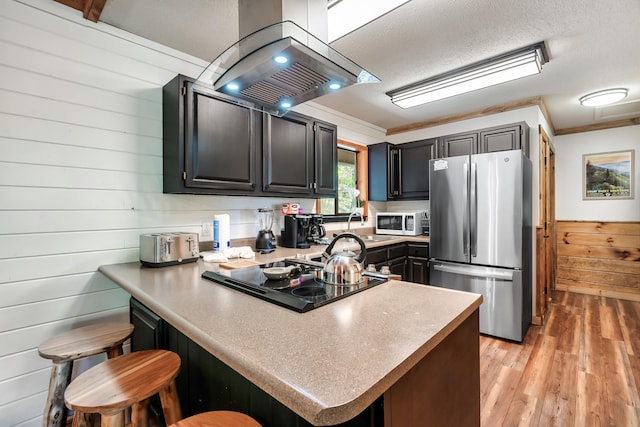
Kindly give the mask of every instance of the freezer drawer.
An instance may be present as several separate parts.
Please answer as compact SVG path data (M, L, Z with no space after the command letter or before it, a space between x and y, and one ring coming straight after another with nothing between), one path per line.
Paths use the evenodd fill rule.
M436 260L430 260L430 284L434 286L476 293L483 295L483 301L480 307L480 333L521 342L528 328L531 319L526 319L523 310L523 292L522 271L462 264L440 262Z

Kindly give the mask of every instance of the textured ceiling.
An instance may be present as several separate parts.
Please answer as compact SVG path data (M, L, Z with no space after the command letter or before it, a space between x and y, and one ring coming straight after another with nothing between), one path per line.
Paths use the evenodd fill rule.
M490 0L413 0L388 14L332 43L333 47L380 78L383 82L372 85L359 85L318 98L314 102L387 129L464 113L541 95L556 129L600 124L609 121L640 117L640 0L603 1L599 0ZM237 0L107 0L100 21L209 61L238 39ZM543 68L542 74L405 110L393 105L385 92L428 77L539 41L546 41L550 60ZM585 108L578 104L578 98L586 93L612 87L627 87L630 95L620 104L602 109Z

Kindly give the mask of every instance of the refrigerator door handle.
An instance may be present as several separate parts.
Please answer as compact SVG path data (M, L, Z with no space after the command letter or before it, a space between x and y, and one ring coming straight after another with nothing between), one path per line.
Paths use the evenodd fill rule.
M463 253L466 258L468 255L469 243L468 239L469 235L469 211L468 188L468 177L469 173L468 168L468 163L465 162L463 166L464 181L465 185L463 185L463 198L464 202L463 217L463 231L462 235L463 239Z
M470 234L470 247L471 257L477 257L477 230L478 208L477 185L477 163L471 163L470 186Z
M399 195L402 195L403 193L402 170L403 172L402 163L402 150L398 149L397 151L398 161L398 187Z
M437 264L432 267L438 271L469 276L488 278L495 279L499 279L509 281L513 281L513 271L494 271L488 272L483 269L477 269L466 267L458 267L446 265L439 265Z

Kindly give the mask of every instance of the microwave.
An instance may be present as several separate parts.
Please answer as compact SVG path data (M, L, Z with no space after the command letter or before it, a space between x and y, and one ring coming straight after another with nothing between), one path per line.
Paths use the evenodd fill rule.
M428 217L427 211L416 211L414 212L380 212L376 213L376 234L402 235L415 236L423 234L423 223Z

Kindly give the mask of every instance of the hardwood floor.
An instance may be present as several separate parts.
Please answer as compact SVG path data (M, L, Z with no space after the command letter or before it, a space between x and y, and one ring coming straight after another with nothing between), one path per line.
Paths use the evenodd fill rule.
M522 345L484 336L480 336L481 390L481 420L483 427L504 426L640 426L640 303L609 298L553 290L549 316L544 326L531 326Z

